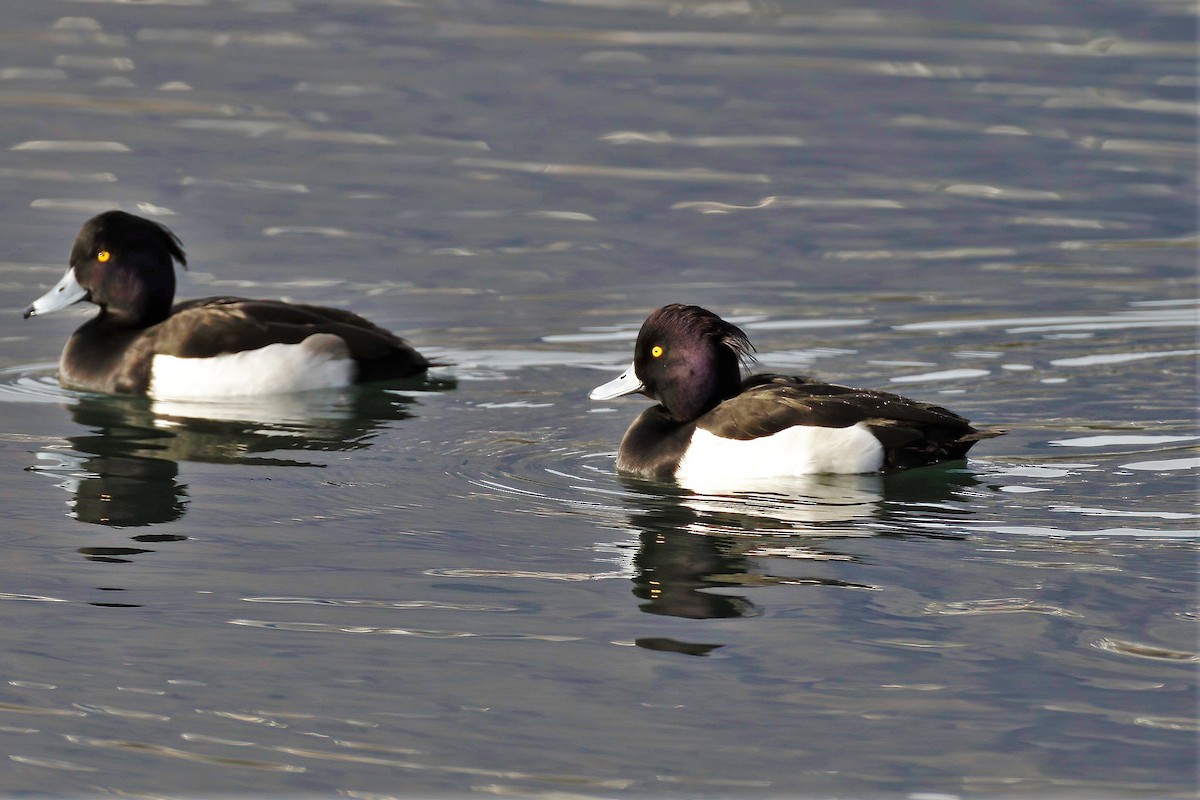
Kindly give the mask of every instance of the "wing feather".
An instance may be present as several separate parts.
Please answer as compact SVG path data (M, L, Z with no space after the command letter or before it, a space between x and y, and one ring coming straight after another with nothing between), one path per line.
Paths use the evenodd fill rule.
M725 438L747 440L770 435L797 425L842 428L863 422L883 444L886 455L885 468L906 468L948 459L961 458L975 441L1000 435L1001 431L978 431L963 417L935 404L921 402L883 391L860 389L824 383L807 378L768 374L748 377L741 393L725 401L698 420L698 427Z
M295 344L317 333L331 333L345 341L353 358L366 370L374 370L380 374L365 374L360 377L367 380L401 376L395 370L412 374L425 368L429 363L401 338L352 312L326 307L230 297L209 297L178 303L168 318L157 326L154 349L157 353L185 358L202 358L254 349L275 343Z

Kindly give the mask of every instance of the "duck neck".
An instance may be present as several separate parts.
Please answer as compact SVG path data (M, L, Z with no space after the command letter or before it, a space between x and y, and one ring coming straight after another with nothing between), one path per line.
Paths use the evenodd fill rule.
M140 329L149 327L163 321L169 315L170 307L170 299L165 304L160 300L148 298L144 301L119 307L111 306L103 306L96 320L100 326L113 329Z
M175 281L173 266L169 259L163 264L151 257L145 265L141 264L125 273L116 284L106 287L105 296L97 299L108 301L101 303L101 320L104 325L116 328L146 328L163 321L169 316L174 299Z
M738 394L741 387L740 365L735 355L722 353L715 361L698 371L692 372L669 383L657 397L673 418L680 422L690 422L711 410L725 400Z

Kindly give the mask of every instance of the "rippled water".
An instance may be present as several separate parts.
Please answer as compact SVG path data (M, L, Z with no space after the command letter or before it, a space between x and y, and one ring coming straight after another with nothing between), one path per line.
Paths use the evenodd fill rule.
M294 0L89 2L8 2L0 64L1 287L11 313L0 316L0 488L5 518L0 586L0 794L15 796L879 796L1192 796L1196 783L1197 556L1195 5L1176 2L844 4L598 0L450 3ZM182 236L193 269L181 277L180 296L233 293L354 307L447 364L425 381L240 405L165 404L64 392L53 379L58 350L86 312L23 322L18 311L60 276L75 230L90 214L115 206L156 217ZM979 444L970 463L889 476L818 477L721 498L614 476L615 444L644 401L588 402L586 392L624 367L644 314L671 301L698 302L746 327L765 367L891 390L942 403L1008 435Z

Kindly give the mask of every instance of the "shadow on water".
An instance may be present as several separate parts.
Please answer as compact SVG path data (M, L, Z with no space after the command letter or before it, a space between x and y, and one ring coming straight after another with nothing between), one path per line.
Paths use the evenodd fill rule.
M319 468L322 462L284 455L305 452L346 452L367 448L384 424L410 418L415 393L450 388L452 383L423 382L404 393L403 387L357 387L330 393L317 392L222 404L154 401L144 397L81 395L68 407L74 421L88 432L67 437L69 448L58 445L43 449L29 470L62 479L61 486L72 494L71 516L83 522L117 528L149 526L178 520L185 514L188 501L187 484L180 480L180 462ZM79 548L91 560L120 561L151 550L136 547L118 548ZM185 540L184 536L168 534L143 534L132 537L138 543Z
M854 537L889 535L962 538L946 520L966 520L973 512L961 502L963 492L979 482L963 468L937 467L886 476L864 475L817 476L789 483L787 494L771 492L722 496L698 495L637 480L623 479L630 492L628 519L638 535L638 549L634 557L633 594L643 602L638 606L644 613L692 619L726 619L761 615L762 609L746 596L727 592L769 586L816 586L868 590L875 587L818 574L818 563L857 561L858 557L836 547L836 541ZM680 641L660 636L635 640L638 647L694 655L708 655L722 644ZM788 565L811 564L808 574L775 574L772 559L785 558ZM927 530L913 524L924 508L936 512L938 522Z

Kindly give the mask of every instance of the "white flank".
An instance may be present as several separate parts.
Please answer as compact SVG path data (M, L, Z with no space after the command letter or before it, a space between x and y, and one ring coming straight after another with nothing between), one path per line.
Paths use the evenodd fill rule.
M286 393L343 387L352 384L358 370L344 341L333 334L315 334L296 344L274 343L258 349L206 358L184 358L162 355L154 356L148 395L159 400L192 400L215 399Z
M679 484L694 491L709 492L728 490L754 481L825 473L852 474L875 472L883 465L883 446L863 423L844 428L830 428L811 426L793 426L770 436L747 440L726 439L701 429L695 431L674 478Z

